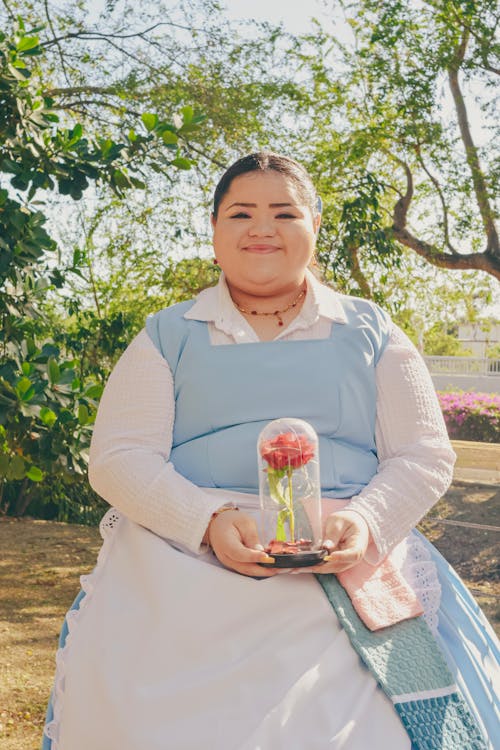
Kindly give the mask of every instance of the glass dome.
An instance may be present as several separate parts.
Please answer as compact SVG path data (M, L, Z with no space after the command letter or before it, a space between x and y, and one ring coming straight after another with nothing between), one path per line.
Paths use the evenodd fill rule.
M260 432L257 448L259 470L260 518L260 537L266 551L276 561L264 565L279 567L299 567L317 564L327 553L322 548L321 495L320 488L318 438L313 428L305 421L293 418L281 418L271 422Z

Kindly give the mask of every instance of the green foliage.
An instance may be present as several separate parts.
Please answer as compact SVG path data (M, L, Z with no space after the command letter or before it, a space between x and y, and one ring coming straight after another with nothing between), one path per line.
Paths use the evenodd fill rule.
M0 369L0 474L7 483L21 481L22 497L18 496L3 507L3 511L24 512L38 483L46 480L50 482L56 476L69 484L85 473L91 429L95 416L97 403L102 391L102 386L87 379L84 383L78 378L74 363L61 358L59 349L50 343L38 348L33 340L24 341L13 357L3 359ZM19 351L25 355L18 360Z
M486 357L492 359L500 360L500 343L497 343L487 348L486 353Z
M426 355L445 356L472 356L472 351L463 347L457 336L456 325L452 329L441 323L437 322L429 329L424 332L424 351Z
M0 12L10 32L0 35L0 398L5 417L0 463L16 478L4 479L3 510L56 513L73 497L69 516L96 503L77 473L84 464L95 406L87 400L86 389L103 383L115 361L151 311L188 297L215 281L218 271L208 261L186 255L206 254L211 240L199 217L207 213L209 188L233 158L258 147L287 152L309 167L325 205L318 254L326 280L346 292L372 297L389 307L417 343L433 353L459 353L450 326L459 317L473 319L492 290L478 273L460 276L460 284L431 274L439 264L455 268L466 254L473 269L473 255L495 259L494 233L484 227L499 186L492 78L495 69L497 10L493 1L425 0L418 4L364 0L334 2L331 14L344 10L353 38L342 42L319 29L307 38L293 39L268 25L255 25L253 34L244 37L221 16L217 0L187 0L177 14L160 0L153 6L78 3L10 0ZM471 161L453 112L441 110L449 71L458 66L470 113L485 123L479 172ZM57 399L57 375L73 376L64 406ZM36 360L48 345L57 348L50 365ZM25 26L14 27L16 13L25 14ZM24 430L36 437L16 445ZM44 454L42 436L56 448ZM69 448L73 440L81 452L75 457ZM465 39L463 59L456 54ZM58 498L55 511L50 488ZM187 171L196 157L197 170ZM473 90L479 103L470 104Z
M33 200L40 191L58 190L59 194L78 201L90 185L107 186L119 197L130 188L140 189L145 185L138 177L153 143L161 142L161 167L188 169L192 163L182 155L183 134L197 129L204 118L189 106L183 109L176 125L153 115L143 116L144 133L130 132L126 141L115 141L103 135L86 136L80 123L64 128L31 67L44 54L35 29L27 33L22 22L12 39L0 32L0 176L9 180L8 186L0 189L0 436L0 512L24 514L36 494L40 497L49 490L63 503L63 489L82 482L86 469L91 431L102 386L103 366L91 368L83 350L77 359L63 336L62 348L51 339L43 312L42 300L49 290L64 284L66 275L49 260L57 247L45 229L46 218L42 210L34 207ZM90 326L80 334L88 339L98 332L100 351L120 348L120 320L116 317Z
M499 22L498 5L488 0L466 4L457 0L424 0L418 3L402 3L389 0L358 0L333 3L332 14L343 7L353 40L341 41L321 31L297 42L294 52L308 85L303 87L298 102L303 111L314 111L314 122L307 136L312 170L326 201L325 229L321 236L323 258L355 293L372 294L389 272L398 271L403 246L439 268L483 270L500 279L500 246L495 221L498 214L498 118L495 114L495 75L498 71L496 31ZM369 175L377 187L375 192L362 185ZM353 199L349 196L353 184L357 187ZM375 263L380 272L372 272Z

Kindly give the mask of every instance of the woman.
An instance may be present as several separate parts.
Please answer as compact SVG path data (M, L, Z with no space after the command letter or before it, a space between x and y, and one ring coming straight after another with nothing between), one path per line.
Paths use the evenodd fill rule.
M462 747L492 747L494 693L491 684L494 636L462 585L431 546L410 530L450 485L454 458L430 378L416 350L382 310L368 301L341 296L319 283L310 272L320 220L314 188L306 172L293 159L260 152L237 161L222 178L215 192L212 220L215 258L223 273L217 286L151 317L115 367L102 398L93 436L89 474L92 485L113 507L103 520L104 545L95 572L81 583L83 591L67 617L69 636L63 633L46 743L53 750L193 750L200 745L217 750L334 749L410 750L412 743L390 700L359 658L318 582L328 582L367 561L375 566L397 547L400 566L423 602L426 618L470 704L485 740ZM264 424L283 415L307 419L319 434L327 561L299 572L260 566L269 561L258 535L256 440Z

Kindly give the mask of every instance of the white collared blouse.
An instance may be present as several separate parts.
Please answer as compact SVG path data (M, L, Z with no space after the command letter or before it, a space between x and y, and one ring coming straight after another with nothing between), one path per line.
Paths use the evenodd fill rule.
M113 370L102 397L95 425L90 453L89 478L94 489L108 502L136 522L193 553L203 551L202 539L213 511L229 500L227 491L199 488L177 472L169 460L175 415L173 378L168 364L143 329L128 347ZM425 363L407 336L395 325L376 369L377 401L376 440L379 462L378 472L366 487L350 501L349 507L362 515L368 523L377 553L371 553L370 563L380 559L411 530L447 489L451 481L455 455L451 447L435 391ZM258 341L257 334L233 304L223 274L219 283L201 292L185 317L207 322L212 344L242 344ZM343 325L345 320L338 294L318 281L308 271L306 297L300 312L290 325L280 330L276 339L293 340L329 337L332 325Z

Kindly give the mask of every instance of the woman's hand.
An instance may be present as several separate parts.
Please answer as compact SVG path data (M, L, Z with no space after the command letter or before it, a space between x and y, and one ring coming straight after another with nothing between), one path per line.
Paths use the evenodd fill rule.
M355 511L343 510L330 514L326 521L324 546L329 553L322 564L309 568L301 569L310 572L323 574L330 573L340 573L352 567L362 560L366 552L370 539L370 531L367 523L361 515Z
M261 562L269 562L273 561L265 552L259 540L256 523L251 517L240 511L234 510L221 513L211 520L208 526L206 537L218 560L226 567L244 575L256 577L270 577L277 573L276 569L265 568L257 564Z

